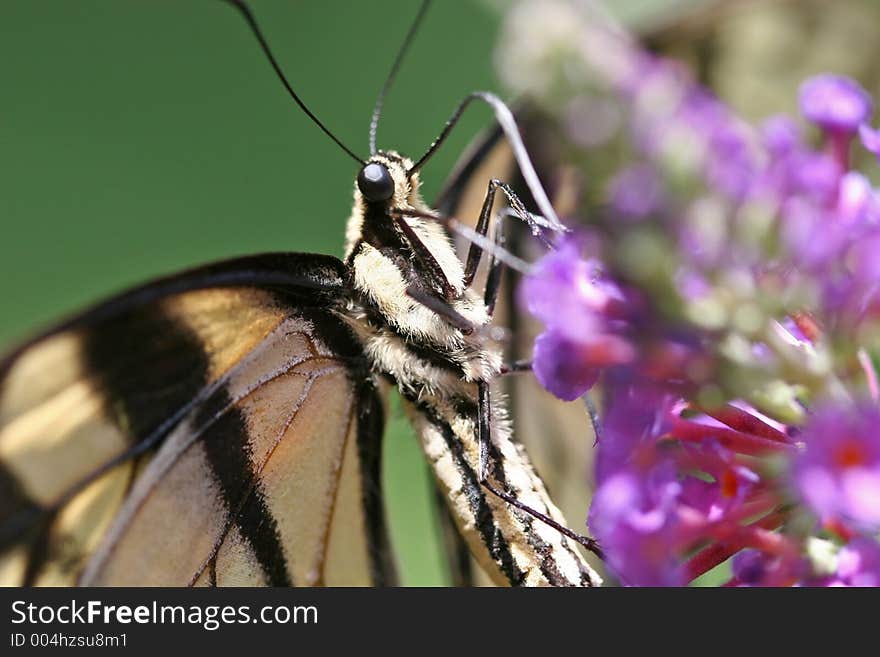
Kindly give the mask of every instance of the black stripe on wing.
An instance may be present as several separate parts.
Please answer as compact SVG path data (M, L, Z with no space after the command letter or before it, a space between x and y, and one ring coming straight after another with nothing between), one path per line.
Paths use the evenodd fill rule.
M440 531L440 536L449 579L454 587L472 587L476 583L472 557L466 542L456 524L447 502L446 495L434 477L431 476L432 501Z
M362 481L362 503L364 508L372 577L375 586L391 586L397 583L396 569L393 561L385 512L381 481L382 436L385 422L383 406L374 382L368 377L364 377L356 389L356 405L358 417L357 441Z
M101 463L49 509L32 501L15 475L0 465L0 552L17 543L30 542L28 572L33 578L49 553L47 528L58 509L80 490L116 464L156 448L173 427L209 392L208 357L200 338L177 318L164 314L155 303L174 295L195 290L236 287L268 290L277 304L296 316L306 309L320 340L337 356L353 364L348 374L357 391L359 413L357 433L363 485L362 495L370 541L370 554L374 581L379 584L394 582L380 487L379 459L383 412L359 344L333 310L347 295L345 266L330 256L292 254L271 254L234 259L164 278L125 293L72 318L17 348L0 362L0 401L6 381L18 358L45 339L72 330L83 336L80 345L85 369L105 403L107 413L129 438L131 447L108 462ZM234 519L242 536L251 545L271 585L290 584L276 525L257 487ZM224 496L229 498L237 483L252 482L243 418L232 412L224 417L219 438L209 444L207 454Z
M232 510L232 520L251 547L270 586L295 586L290 576L278 524L269 508L258 480L253 474L247 425L241 413L232 406L234 401L221 389L201 410L195 421L196 427L213 421L211 438L202 442L228 508ZM346 326L333 313L315 308L306 310L297 309L297 315L309 320L315 335L324 344L331 345L335 354L353 365L346 371L355 391L355 401L359 466L362 484L361 497L367 530L372 581L375 586L394 585L397 580L387 528L381 484L381 444L384 425L384 414L381 401L366 363L362 359L361 347ZM223 413L214 421L213 417L222 407ZM216 568L216 555L209 566Z
M186 291L224 287L253 287L280 291L287 299L297 299L315 306L347 294L346 267L336 258L328 255L278 252L239 257L190 269L157 279L124 292L67 319L18 346L0 360L0 397L5 376L18 357L31 346L48 337L75 328L93 326L134 308Z
M213 423L210 440L201 441L227 508L231 510L238 509L233 519L245 541L249 543L270 586L289 586L293 584L289 575L277 522L268 507L252 471L251 450L246 423L241 413L233 407L228 409ZM197 427L211 421L207 415L214 414L214 403L204 406L194 420ZM224 389L216 394L216 403L225 407L232 407L233 401ZM239 501L244 493L248 496L242 506Z
M0 462L0 552L32 523L35 516L39 515L41 511L40 507L31 500L15 475ZM14 523L6 524L7 519L13 519Z

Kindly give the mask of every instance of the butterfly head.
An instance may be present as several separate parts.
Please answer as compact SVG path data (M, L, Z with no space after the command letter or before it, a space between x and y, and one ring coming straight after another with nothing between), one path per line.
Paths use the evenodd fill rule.
M357 176L356 197L367 206L408 207L416 204L419 186L418 173L409 174L408 171L412 165L412 161L392 151L379 151L362 166Z

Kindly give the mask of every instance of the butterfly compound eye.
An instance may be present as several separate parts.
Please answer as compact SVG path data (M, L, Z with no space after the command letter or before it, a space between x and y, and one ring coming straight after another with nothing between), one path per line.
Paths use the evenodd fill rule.
M358 176L357 181L358 186L365 199L369 202L378 202L385 201L391 198L394 192L394 182L388 169L381 164L373 162L368 164L362 168Z

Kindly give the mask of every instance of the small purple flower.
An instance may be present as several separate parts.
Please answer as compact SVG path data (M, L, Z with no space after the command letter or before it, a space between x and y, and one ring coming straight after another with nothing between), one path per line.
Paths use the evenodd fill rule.
M802 194L820 203L829 202L837 191L840 179L843 174L842 168L838 161L825 154L810 152L803 152L791 161L794 185L793 192Z
M789 262L801 272L809 272L817 283L823 282L821 276L830 266L838 262L842 256L848 239L848 233L833 222L833 209L825 210L801 197L791 197L783 205L781 215L780 235L787 250Z
M786 115L779 115L768 118L761 126L762 141L765 147L773 157L783 157L792 153L801 146L801 136L797 125L793 119Z
M872 99L860 85L850 78L831 74L822 74L807 79L801 86L799 92L799 104L803 116L829 133L846 134L855 134L861 124L868 120L873 108Z
M589 527L607 553L607 563L623 584L633 586L681 586L686 584L680 558L681 546L679 525L676 513L676 499L680 491L674 469L660 467L646 478L631 471L622 471L610 477L599 486L591 503Z
M603 322L601 316L611 301L623 297L614 286L602 280L597 263L582 259L580 245L573 239L563 241L537 263L533 272L523 281L522 294L528 311L547 325L558 328L573 340L577 340L585 333L595 332Z
M621 170L612 180L609 186L609 195L612 208L624 219L642 219L658 211L665 205L665 194L662 181L654 168L646 164L637 164Z
M675 463L657 447L657 440L667 432L666 416L670 412L674 399L656 384L638 379L635 373L622 368L609 374L607 385L607 403L596 460L597 489L590 508L589 527L605 551L608 565L623 584L634 586L678 586L686 584L681 557L684 528L678 516L679 500L683 492Z
M764 147L769 158L766 166L755 175L753 185L757 190L767 193L781 205L803 198L821 206L832 204L836 197L841 176L844 172L841 162L828 153L818 153L808 148L802 143L796 130L781 116L764 126Z
M866 123L859 125L859 137L864 147L880 159L880 130L872 128Z
M803 500L813 509L823 522L842 524L856 530L877 531L880 527L880 434L880 409L868 402L850 407L826 406L817 410L800 435L806 449L797 458L793 466L793 478L795 486Z
M536 340L533 355L534 371L541 384L553 394L567 401L573 400L585 393L595 382L600 368L628 362L634 358L634 349L625 339L617 335L613 325L620 322L609 313L612 305L621 301L623 296L618 288L601 277L596 264L581 258L579 245L573 239L561 243L557 249L543 258L536 267L535 272L527 277L521 290L528 310L548 327Z
M877 218L877 202L874 191L869 180L861 173L854 171L850 171L841 178L837 208L837 221L842 221L851 227L861 223L868 219Z
M581 396L595 384L599 374L598 369L589 364L589 357L580 357L578 343L573 342L551 328L540 335L535 340L533 354L533 370L536 377L543 387L562 400L571 401Z
M764 582L767 575L769 557L764 553L760 551L752 549L745 549L736 554L733 558L732 563L732 571L735 578L744 585L759 586Z
M839 551L836 575L838 582L844 586L861 587L880 587L880 545L876 541L866 537L857 537Z
M716 118L716 124L711 127L706 174L708 181L713 188L727 197L737 202L744 200L754 183L756 173L758 169L748 127L731 117L719 112Z

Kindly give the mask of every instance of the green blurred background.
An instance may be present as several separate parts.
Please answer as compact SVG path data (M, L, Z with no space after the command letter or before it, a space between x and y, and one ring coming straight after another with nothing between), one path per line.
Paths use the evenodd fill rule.
M340 255L356 166L312 125L289 100L237 12L217 0L3 0L0 2L0 348L107 294L157 275L220 258L269 250L310 251ZM367 152L367 130L373 102L417 6L416 0L252 0L257 16L294 86L312 108L356 152ZM418 155L435 136L464 94L477 89L499 90L491 67L500 0L436 1L386 104L378 145ZM762 106L765 95L748 86L742 92L726 86L726 81L765 81L771 89L784 89L784 104L794 101L792 92L806 67L870 75L858 68L876 60L847 48L817 46L831 41L827 34L851 35L858 25L875 24L854 11L832 12L834 19L804 22L809 38L791 35L798 22L782 9L769 11L772 30L734 24L715 35L698 21L685 39L676 32L667 47L704 70L707 51L697 37L712 38L714 60L731 50L707 79L748 116L780 107L778 93ZM395 406L386 446L388 504L405 584L441 585L445 580L427 495L426 468L414 438ZM488 122L484 108L467 115L446 145L423 171L427 199L432 198L464 146ZM626 17L660 16L660 27L675 13L671 7L701 5L701 0L622 0L607 5ZM840 63L839 53L849 52L857 63ZM779 84L783 68L791 77L790 83ZM848 8L873 4L847 0ZM798 5L828 6L813 0Z

